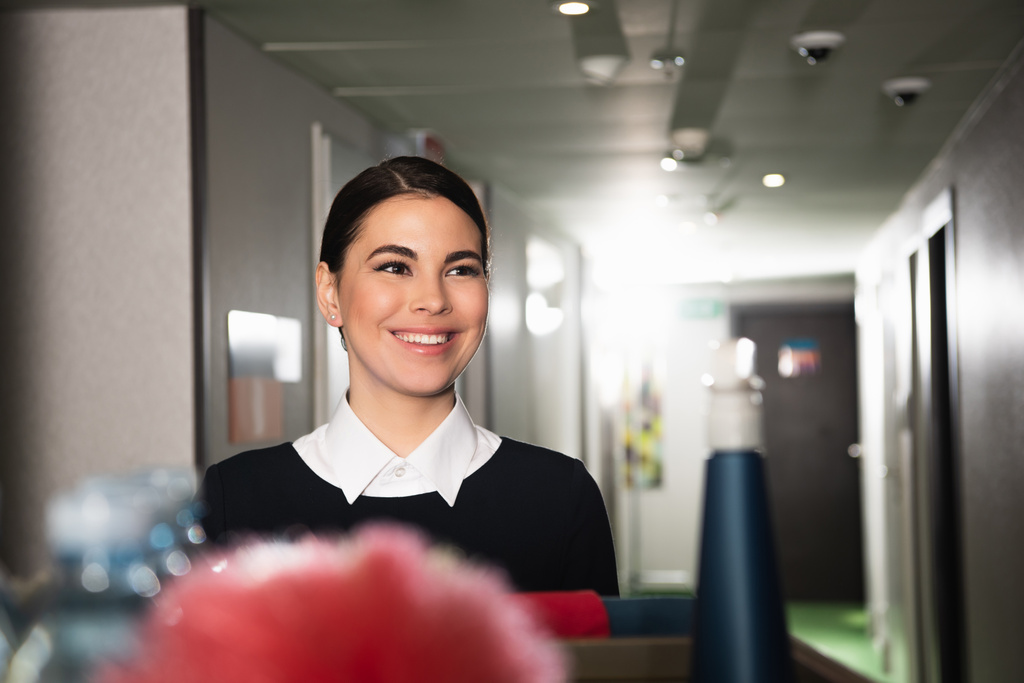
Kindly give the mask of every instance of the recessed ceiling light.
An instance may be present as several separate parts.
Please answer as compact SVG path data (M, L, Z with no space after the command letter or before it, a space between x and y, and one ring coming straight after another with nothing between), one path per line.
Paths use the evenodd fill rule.
M587 13L590 9L590 2L557 0L551 4L560 14L572 16L581 15Z
M780 187L785 184L785 179L782 174L774 173L763 175L762 182L765 187L772 188Z
M669 172L674 171L678 168L678 162L670 153L662 158L660 164L662 169Z

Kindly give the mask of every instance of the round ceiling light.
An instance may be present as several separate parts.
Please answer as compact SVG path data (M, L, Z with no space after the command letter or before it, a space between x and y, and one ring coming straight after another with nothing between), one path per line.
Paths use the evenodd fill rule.
M552 4L553 8L563 15L576 16L586 14L590 9L590 3L579 1L555 0Z
M763 175L762 182L765 187L772 188L781 187L785 182L785 178L782 174L776 173L771 173L764 176Z

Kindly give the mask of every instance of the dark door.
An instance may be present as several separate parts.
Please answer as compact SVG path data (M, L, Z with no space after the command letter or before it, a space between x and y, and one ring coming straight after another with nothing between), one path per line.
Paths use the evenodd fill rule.
M763 412L767 481L785 600L830 601L864 601L862 531L859 461L850 456L850 447L858 441L856 354L856 331L853 304L772 307L768 306L736 307L733 314L733 335L751 338L757 345L757 373L765 380Z

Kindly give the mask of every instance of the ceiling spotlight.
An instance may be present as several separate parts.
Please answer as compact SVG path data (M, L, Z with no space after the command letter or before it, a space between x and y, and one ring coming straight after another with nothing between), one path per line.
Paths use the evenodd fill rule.
M882 87L883 92L898 106L903 106L912 104L917 98L931 87L931 80L921 77L904 77L891 79L883 82Z
M661 70L665 69L667 73L673 67L682 67L686 60L679 49L661 48L653 53L650 59L650 67L656 70Z
M560 0L556 0L551 3L552 8L563 15L574 16L585 14L590 10L593 3L591 2Z
M767 174L762 178L762 182L765 187L772 188L780 187L785 184L785 179L782 174L774 173Z
M845 42L845 37L840 33L833 31L808 31L793 36L790 41L791 47L804 57L809 64L813 65L827 58L831 53Z
M678 161L672 152L668 152L660 161L660 165L663 170L668 172L675 171L678 167Z

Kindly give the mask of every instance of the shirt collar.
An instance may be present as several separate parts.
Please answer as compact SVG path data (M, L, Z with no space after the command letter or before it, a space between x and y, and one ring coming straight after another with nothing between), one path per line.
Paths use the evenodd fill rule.
M324 439L325 455L336 482L351 505L381 471L397 456L370 431L353 412L347 401L343 396L327 428ZM477 448L477 429L461 399L457 394L455 406L445 419L405 460L436 486L438 492L450 506L454 506L456 498Z

